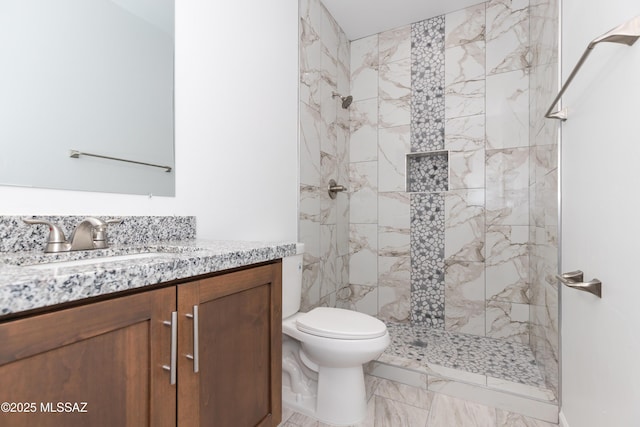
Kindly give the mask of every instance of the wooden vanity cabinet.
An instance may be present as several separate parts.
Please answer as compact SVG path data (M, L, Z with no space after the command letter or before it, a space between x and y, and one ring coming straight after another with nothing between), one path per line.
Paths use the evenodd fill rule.
M277 426L281 418L281 326L281 264L277 263L201 280L178 287L179 343L178 384L178 426ZM195 361L190 356L194 351L194 317L198 319L199 336L198 343L199 363L198 372L194 372Z
M7 401L11 406L0 411L0 426L153 426L215 426L224 427L278 426L281 415L281 264L276 262L169 287L0 323L0 404ZM170 379L172 337L171 312L177 312L177 381L172 386ZM197 359L199 370L194 373L194 363Z

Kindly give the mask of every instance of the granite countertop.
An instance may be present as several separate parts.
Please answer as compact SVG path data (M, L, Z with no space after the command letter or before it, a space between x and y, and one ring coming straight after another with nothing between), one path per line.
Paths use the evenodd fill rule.
M0 253L0 317L6 315L107 294L249 265L278 259L296 254L296 244L287 242L260 242L182 240L151 244L127 245L114 245L108 249L100 250L68 252L57 254L44 254L41 250L7 253ZM96 259L95 263L71 266L56 266L55 263L81 259ZM107 257L128 255L146 253L148 257L104 262ZM29 267L43 263L53 263L47 266Z

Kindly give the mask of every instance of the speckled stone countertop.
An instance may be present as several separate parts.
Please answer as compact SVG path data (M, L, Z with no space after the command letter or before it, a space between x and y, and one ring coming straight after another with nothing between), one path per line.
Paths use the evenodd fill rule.
M190 239L149 244L113 245L110 249L70 252L55 254L44 254L41 249L36 250L0 253L0 317L6 315L107 294L249 265L279 259L296 253L296 243L279 242L206 241ZM56 266L55 262L64 262L81 259L93 259L97 262L73 266ZM110 257L128 255L146 253L148 257L132 259L105 261ZM42 263L51 263L43 267Z

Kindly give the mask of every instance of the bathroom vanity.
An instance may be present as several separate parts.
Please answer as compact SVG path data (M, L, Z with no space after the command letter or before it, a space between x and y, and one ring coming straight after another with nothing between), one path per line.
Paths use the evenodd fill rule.
M24 258L13 254L0 263L0 331L0 401L11 403L10 411L0 413L0 424L4 426L66 426L107 425L130 426L278 426L281 416L281 258L295 253L295 244L277 244L193 241L163 245L145 245L135 250L148 252L149 257L125 259L133 248L114 248L83 264L24 264Z

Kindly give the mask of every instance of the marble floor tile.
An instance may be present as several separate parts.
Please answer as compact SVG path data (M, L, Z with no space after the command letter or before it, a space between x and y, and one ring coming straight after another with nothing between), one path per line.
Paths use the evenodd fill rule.
M427 425L427 427L496 427L496 409L483 405L452 397L441 394L436 394L433 401Z
M397 401L376 396L375 399L375 427L425 427L429 411L425 409L419 408Z
M497 412L497 427L557 427L558 424L549 423L544 421L539 420L522 415L510 412L505 411L498 409Z
M405 390L395 394L392 390L404 387L409 387L388 380L389 386L379 387L376 395L369 400L365 420L348 427L502 427L557 427L558 425L462 399L456 398L439 393L429 392L429 408L422 408L412 405L411 394L407 395ZM283 407L283 418L279 427L332 427L310 417ZM382 395L389 392L395 398L389 398ZM402 401L402 397L408 397L408 401ZM381 387L384 391L380 392Z
M394 381L384 379L380 379L375 392L376 396L392 400L423 409L428 410L431 408L432 402L435 394L423 388L415 387Z

